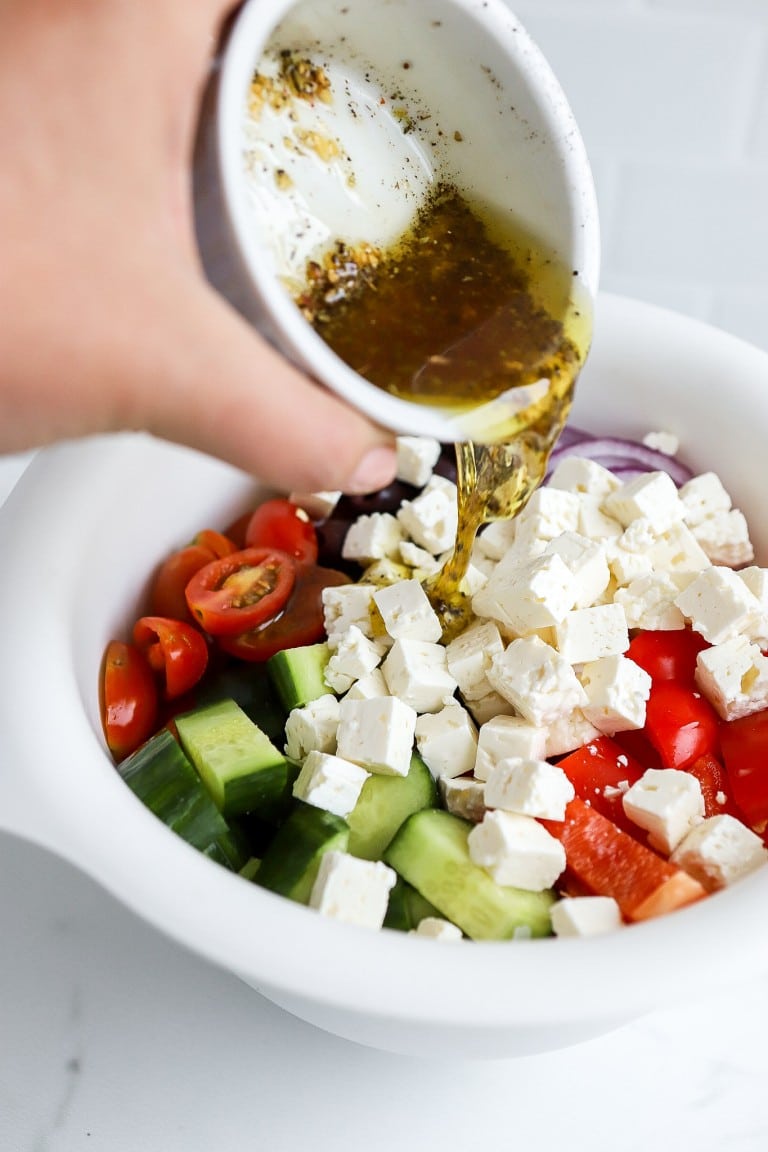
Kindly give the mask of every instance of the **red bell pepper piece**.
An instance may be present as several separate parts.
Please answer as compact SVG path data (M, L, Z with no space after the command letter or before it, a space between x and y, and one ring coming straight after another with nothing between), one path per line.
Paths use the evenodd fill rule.
M721 724L720 741L723 761L735 803L749 825L761 833L768 824L768 709Z
M576 794L618 826L631 834L644 839L646 834L625 815L622 802L624 784L632 785L642 776L645 769L643 765L628 754L620 744L606 736L601 736L563 758L558 763L573 784Z
M562 842L566 856L566 876L571 875L576 885L592 894L610 896L616 900L624 918L631 921L643 920L672 911L699 899L705 895L705 889L688 874L637 841L577 796L567 805L564 821L541 821L551 834Z

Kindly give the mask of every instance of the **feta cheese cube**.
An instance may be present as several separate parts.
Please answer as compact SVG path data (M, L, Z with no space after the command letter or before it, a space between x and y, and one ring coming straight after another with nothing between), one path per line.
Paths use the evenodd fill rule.
M417 750L435 778L460 776L473 770L476 758L478 737L476 727L469 714L458 702L453 701L437 712L420 715L416 721L415 734Z
M329 648L334 649L342 636L352 625L356 625L367 637L372 638L372 612L373 604L372 595L376 587L362 582L323 588L322 597L324 616L324 624Z
M500 560L514 544L517 525L516 519L512 518L494 521L485 526L476 538L477 549L484 555L494 560Z
M601 498L585 495L580 497L579 512L577 528L578 533L594 541L607 541L615 539L621 536L624 529L622 524L614 517L610 516L601 508Z
M567 753L582 747L599 736L600 732L584 714L582 709L577 709L550 722L544 730L546 737L545 751L542 758L550 759Z
M737 636L702 651L698 654L695 675L697 686L724 720L729 721L754 713L768 707L768 660L757 645L752 643L744 636Z
M341 496L341 491L335 491L325 490L312 492L295 491L290 493L288 498L291 502L304 510L310 519L319 521L329 517L334 510Z
M443 633L440 621L420 583L414 579L407 579L392 585L378 588L373 592L372 597L380 614L388 635L394 639L402 638L432 642L438 641Z
M411 501L403 501L397 513L397 517L406 534L419 545L436 556L452 546L455 541L458 519L458 504L455 484L434 474L418 497Z
M728 814L721 814L707 818L690 830L677 846L671 856L671 860L701 883L708 892L724 888L768 862L768 851L760 838L740 821Z
M690 773L673 769L647 769L641 778L631 785L622 798L623 809L628 818L648 832L650 845L667 854L671 853L692 828L704 818L704 802L699 781Z
M492 719L502 716L513 716L515 711L511 703L496 692L491 690L481 697L466 701L467 707L477 725L483 725Z
M474 863L486 869L497 884L533 891L542 891L551 887L565 868L565 853L562 843L554 837L535 818L499 810L489 810L482 821L470 830L468 840L470 856Z
M581 897L565 897L553 905L550 911L550 917L553 931L557 937L573 937L597 935L614 931L622 927L622 919L618 903L613 897L597 896L583 896Z
M472 608L477 616L494 619L503 627L520 636L559 622L573 606L576 598L576 585L573 573L558 554L545 554L522 566L510 566L504 561L500 562L484 587L472 599Z
M345 699L369 699L390 695L381 667L377 667L372 671L354 682L346 694Z
M643 444L652 449L663 453L668 456L674 457L677 453L679 449L679 438L673 433L661 430L647 433L643 438Z
M536 536L544 540L550 540L568 531L577 531L580 502L576 493L550 486L537 488L532 494L527 503L517 517L517 532L523 531L528 526L533 526Z
M493 657L488 673L488 678L493 688L511 703L519 714L536 726L543 726L585 704L587 696L572 667L557 651L537 637L513 640L504 652Z
M396 476L398 480L422 489L428 482L441 453L441 446L439 440L429 437L401 435L396 438Z
M447 669L446 650L442 645L419 640L399 639L394 642L382 665L382 670L390 693L408 704L418 713L439 711L453 699L458 684Z
M642 728L645 722L646 704L651 690L651 677L632 660L622 655L614 655L586 663L581 670L580 679L588 701L581 706L586 719L603 733L609 735L622 731Z
M417 714L410 706L396 697L389 696L369 699L343 699L340 703L340 715L337 733L337 754L374 773L389 775L407 776L410 766Z
M331 753L336 751L336 737L340 714L338 698L330 693L321 696L303 706L293 709L288 715L285 726L285 753L292 761L302 761L312 751Z
M369 773L361 767L334 755L312 750L307 756L293 787L293 795L298 799L342 817L348 816L355 806Z
M677 597L675 603L694 629L712 644L718 644L748 630L761 613L761 604L735 571L727 567L713 566L700 573Z
M462 777L439 777L438 784L440 797L446 810L457 816L475 823L480 823L486 811L484 796L484 783L474 777L464 776Z
M403 529L394 515L386 512L375 512L358 517L349 527L342 545L341 557L366 565L383 558L399 560L401 543L404 537Z
M451 922L439 917L423 917L415 929L411 930L411 934L441 941L453 941L462 939L463 935L460 929Z
M494 621L488 620L471 625L447 644L446 649L447 667L454 678L464 699L468 701L476 699L490 692L490 685L487 678L487 670L494 655L503 651L504 645L498 627Z
M713 564L735 567L750 563L754 557L754 551L745 517L741 511L733 509L728 511L719 512L702 520L693 527L692 532L703 551Z
M329 850L322 855L317 876L312 889L309 905L323 915L348 923L375 929L381 929L386 914L390 892L397 879L396 872L380 861L367 861L336 850Z
M546 547L544 555L559 555L573 575L574 601L574 608L585 608L594 604L605 591L609 583L610 575L605 548L600 544L576 532L565 532L551 541Z
M578 609L569 612L555 627L556 646L561 655L572 664L590 662L605 656L621 654L629 648L629 635L624 609L619 603Z
M620 604L624 610L628 627L632 629L653 630L673 630L682 629L685 625L684 615L678 603L680 588L670 575L664 572L654 572L650 575L632 580L626 587L617 589L614 595L614 603Z
M524 815L554 820L564 820L566 804L575 796L574 787L562 769L544 760L524 759L520 757L512 757L499 761L491 770L485 785L485 802L488 808L499 809Z
M559 460L548 481L549 487L598 498L602 501L612 492L616 491L621 486L621 482L611 471L589 458L570 455Z
M499 715L482 724L478 734L478 741L474 773L479 780L486 781L494 767L501 761L513 757L518 757L528 760L541 760L545 758L546 729L535 726L519 717Z
M680 487L679 496L684 508L684 521L690 526L695 526L707 518L721 512L727 512L732 506L732 501L718 476L712 472L707 472L694 477Z
M683 519L685 509L674 482L667 472L657 471L640 475L607 496L602 506L604 511L618 520L626 527L634 520L644 516L656 531L663 531L676 521Z
M424 575L430 575L438 571L441 566L440 560L427 551L409 540L402 540L399 547L400 559L402 563Z
M355 681L371 673L380 664L385 648L379 643L365 636L357 625L352 625L339 638L336 648L332 651L324 672L325 683L336 693L342 694L348 690Z

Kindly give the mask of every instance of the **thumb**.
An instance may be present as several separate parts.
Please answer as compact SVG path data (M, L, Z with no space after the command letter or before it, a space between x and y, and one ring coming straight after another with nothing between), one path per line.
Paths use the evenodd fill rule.
M377 426L303 374L273 349L251 326L205 283L186 278L181 295L175 285L172 317L165 316L155 331L163 339L159 355L143 376L131 424L225 460L284 490L367 492L389 484L395 475L395 435Z

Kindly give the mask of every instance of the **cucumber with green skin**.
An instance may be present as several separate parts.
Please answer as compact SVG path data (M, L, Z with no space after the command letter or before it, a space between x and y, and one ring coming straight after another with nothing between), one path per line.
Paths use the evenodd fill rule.
M230 827L213 801L194 768L169 730L164 727L137 750L118 765L118 772L137 797L176 834L210 858L230 869L238 871L248 859L248 853L235 830Z
M284 800L288 781L288 766L284 756L261 730L232 699L224 699L176 717L175 723L182 747L194 765L216 804L225 816L254 812L270 812Z
M325 683L324 675L330 656L330 649L326 641L282 650L267 659L266 668L275 691L286 713L304 705L332 691Z
M470 938L476 940L500 940L513 938L517 935L548 936L552 933L549 910L555 899L553 891L534 892L498 885L484 869L471 860L467 841L472 824L441 809L420 810L407 819L384 854L384 861L438 909L441 915L455 924Z
M347 818L350 828L349 853L368 860L380 860L385 850L404 821L414 812L437 804L437 791L435 781L421 757L414 751L408 773L405 777L371 774L365 782L355 807Z
M390 892L387 910L383 925L384 927L404 932L408 932L416 929L422 920L428 917L441 917L439 911L414 888L398 876L397 880Z
M349 828L345 820L323 809L296 800L287 818L278 830L263 855L255 880L256 884L303 904L308 904L322 856L327 850L347 851Z

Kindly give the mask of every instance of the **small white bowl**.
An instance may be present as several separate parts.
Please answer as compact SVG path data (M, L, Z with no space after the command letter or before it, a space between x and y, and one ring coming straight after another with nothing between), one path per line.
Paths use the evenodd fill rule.
M195 196L198 240L208 278L263 334L309 374L386 427L449 441L479 437L478 429L500 418L499 405L470 424L458 409L411 404L376 387L346 365L305 320L283 284L285 279L303 282L307 258L330 248L336 239L386 247L405 232L431 185L448 180L469 200L521 225L566 272L559 289L563 316L592 313L599 273L599 232L595 191L585 149L568 103L550 67L503 0L249 0L233 24L202 110L196 165ZM247 129L246 105L254 70L283 49L319 63L331 80L332 102L293 100L288 110L263 110L256 125ZM305 143L307 131L333 147L330 159ZM505 412L520 408L518 396L506 400ZM278 172L286 177L287 187L275 181Z
M47 847L77 865L158 929L239 976L277 1004L338 1035L396 1051L443 1057L512 1055L562 1047L687 997L711 998L720 986L768 967L768 868L691 908L599 938L443 944L386 931L379 933L343 925L258 888L206 859L165 828L125 787L105 750L98 714L99 667L107 639L128 631L156 562L202 526L222 525L254 497L253 480L215 461L137 434L60 445L37 455L0 514L0 624L4 690L0 697L0 826ZM652 429L677 433L685 456L697 470L716 469L750 522L760 564L768 562L764 456L768 424L768 355L702 323L609 295L598 300L595 345L577 390L573 421L597 433L641 435Z

